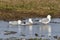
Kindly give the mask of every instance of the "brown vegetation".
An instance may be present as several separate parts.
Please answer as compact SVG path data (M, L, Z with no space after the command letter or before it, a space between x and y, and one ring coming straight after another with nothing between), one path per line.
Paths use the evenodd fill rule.
M59 17L60 19L60 0L0 0L0 19L3 20L15 20L27 18L32 17L44 17L48 15L49 14L53 16L51 17Z

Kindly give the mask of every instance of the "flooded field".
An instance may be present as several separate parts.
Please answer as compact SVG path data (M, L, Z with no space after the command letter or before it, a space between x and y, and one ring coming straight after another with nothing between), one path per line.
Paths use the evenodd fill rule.
M45 39L48 40L46 39L50 40L54 40L56 39L60 40L57 38L60 38L60 19L56 18L57 19L52 19L51 23L50 23L46 25L40 23L40 24L35 25L31 25L27 26L29 25L24 26L18 25L9 25L9 23L5 21L0 21L0 39L3 40L1 39L5 40L9 39L8 38L12 40L16 40L14 39L13 38L21 39L22 38L29 39L33 38L31 39L38 38L37 40L39 39L42 40L40 39L41 37L42 39L43 40Z

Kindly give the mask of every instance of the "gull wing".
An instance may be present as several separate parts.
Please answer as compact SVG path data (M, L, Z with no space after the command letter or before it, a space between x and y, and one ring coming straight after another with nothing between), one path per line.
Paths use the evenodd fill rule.
M44 23L49 21L49 19L45 18L44 18L40 21Z

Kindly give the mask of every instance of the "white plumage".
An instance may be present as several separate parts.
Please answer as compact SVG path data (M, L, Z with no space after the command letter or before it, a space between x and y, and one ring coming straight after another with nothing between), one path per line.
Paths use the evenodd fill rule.
M30 18L29 17L29 22L32 23L33 23L32 19Z
M47 15L47 18L44 18L38 21L44 24L48 24L51 20L51 15Z
M28 21L26 21L20 24L23 25L29 25L33 24L33 22L31 18L29 18Z
M26 20L24 23L20 20L16 21L9 21L9 24L12 25L28 25L33 24L33 22L31 18L29 18L28 23Z
M12 25L16 25L21 24L21 20L17 20L19 21L9 21L9 24Z

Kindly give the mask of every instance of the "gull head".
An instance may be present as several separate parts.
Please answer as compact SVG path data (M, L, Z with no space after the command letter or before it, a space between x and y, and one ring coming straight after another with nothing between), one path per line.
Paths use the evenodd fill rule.
M47 15L47 20L48 18L50 22L51 20L51 15Z
M18 24L21 24L21 20L18 20Z
M51 15L47 15L47 18L50 19L51 17Z

